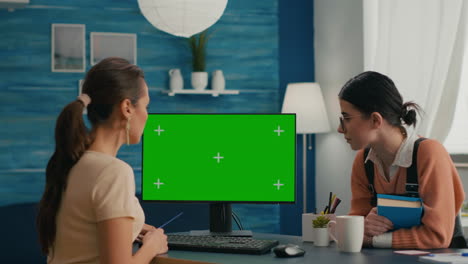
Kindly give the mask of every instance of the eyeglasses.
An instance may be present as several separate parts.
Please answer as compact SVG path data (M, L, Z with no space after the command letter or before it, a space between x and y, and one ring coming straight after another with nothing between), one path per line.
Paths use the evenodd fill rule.
M344 124L344 120L349 120L355 117L360 117L363 115L355 115L351 116L340 116L339 118L340 122L340 126L341 130L346 131L345 125Z

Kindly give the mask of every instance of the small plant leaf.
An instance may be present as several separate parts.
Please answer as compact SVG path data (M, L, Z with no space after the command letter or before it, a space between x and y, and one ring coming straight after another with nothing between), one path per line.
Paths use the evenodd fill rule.
M330 220L327 216L323 215L318 215L312 222L314 228L323 228L327 227L327 226L330 221Z

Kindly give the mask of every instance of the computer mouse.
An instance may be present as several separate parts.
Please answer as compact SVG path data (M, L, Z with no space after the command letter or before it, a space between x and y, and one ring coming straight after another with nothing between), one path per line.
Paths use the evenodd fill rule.
M297 245L291 244L286 244L282 245L279 245L274 248L273 251L277 257L282 258L291 257L295 257L302 256L305 254L305 250L301 248Z

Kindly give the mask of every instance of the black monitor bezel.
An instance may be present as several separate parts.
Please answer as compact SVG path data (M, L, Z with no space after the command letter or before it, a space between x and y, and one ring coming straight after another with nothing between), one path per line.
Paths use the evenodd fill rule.
M292 201L238 201L216 200L145 200L143 193L143 171L144 161L143 157L144 149L144 133L142 133L141 140L141 187L141 199L143 202L168 203L198 203L202 204L207 203L218 203L241 204L295 204L297 199L297 172L296 168L297 162L297 135L296 131L297 125L297 117L295 113L148 113L148 116L153 115L294 115L294 127L296 136L294 138L294 200Z

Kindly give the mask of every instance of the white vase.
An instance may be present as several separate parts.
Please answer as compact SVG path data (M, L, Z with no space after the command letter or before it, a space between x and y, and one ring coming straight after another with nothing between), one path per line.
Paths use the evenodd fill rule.
M208 83L208 73L206 72L192 72L191 79L191 83L193 88L196 90L200 91L205 89Z
M221 91L225 89L225 79L222 70L215 70L214 72L213 70L211 84L212 90Z
M328 227L324 227L326 228L315 228L313 229L314 237L314 245L319 247L324 246L328 246L329 244L329 236Z
M170 79L169 86L170 90L174 91L175 90L182 90L183 88L183 80L180 69L170 69L169 72Z

